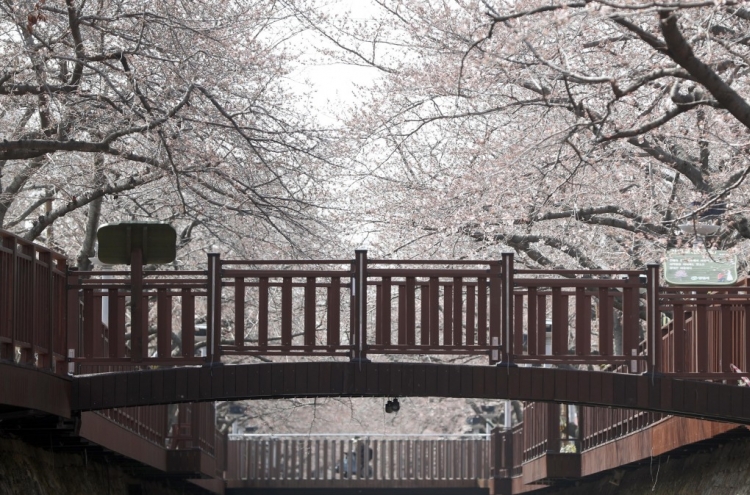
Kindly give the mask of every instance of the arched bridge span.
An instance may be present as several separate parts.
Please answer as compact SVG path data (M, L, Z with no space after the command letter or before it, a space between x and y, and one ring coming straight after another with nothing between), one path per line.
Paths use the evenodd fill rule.
M132 406L208 401L297 397L393 397L416 396L525 400L647 410L682 416L750 424L750 388L711 382L680 379L668 376L533 367L481 366L453 364L354 362L302 362L298 363L269 363L191 367L98 374L73 378L71 404L74 412Z

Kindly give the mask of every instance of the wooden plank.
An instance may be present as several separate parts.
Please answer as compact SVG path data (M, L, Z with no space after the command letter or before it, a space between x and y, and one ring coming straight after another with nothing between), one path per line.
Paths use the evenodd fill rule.
M292 316L293 303L292 298L293 294L292 289L292 277L284 277L283 279L281 293L282 291L281 312L281 344L287 346L292 344Z
M217 366L211 370L210 377L210 386L209 393L208 397L212 398L221 399L225 398L224 386L225 384L224 376L225 374L225 366Z
M298 363L299 368L298 369L296 383L296 391L297 395L303 396L308 393L315 394L325 391L321 389L321 368L319 363Z
M414 368L413 377L413 395L418 396L427 396L426 389L426 370L425 366L418 366Z
M482 398L487 396L485 391L484 372L482 368L477 366L470 369L471 373L472 393L471 397L478 398Z
M327 289L327 338L326 342L329 347L336 347L340 345L340 334L341 330L340 319L341 282L339 277L332 277L330 285Z

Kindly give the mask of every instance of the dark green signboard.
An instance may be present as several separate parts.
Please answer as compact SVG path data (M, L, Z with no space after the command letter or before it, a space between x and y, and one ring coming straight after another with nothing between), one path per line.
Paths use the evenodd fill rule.
M161 264L172 262L176 256L176 233L172 225L157 223L138 222L132 223L125 222L121 223L104 225L98 229L97 235L98 243L98 257L105 264L131 264L131 256L133 248L140 248L142 252L142 263Z
M705 285L709 286L722 285L731 285L737 282L737 264L735 255L722 251L699 252L693 251L675 251L667 252L667 258L664 264L665 279L671 285Z

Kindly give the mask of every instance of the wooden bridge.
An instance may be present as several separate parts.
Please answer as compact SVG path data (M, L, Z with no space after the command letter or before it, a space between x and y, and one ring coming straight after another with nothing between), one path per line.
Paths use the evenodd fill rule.
M524 400L527 414L522 432L497 432L490 467L489 485L498 493L522 492L539 483L585 476L585 452L619 439L616 434L600 445L596 436L608 431L645 431L657 424L679 424L670 415L750 424L750 388L736 385L750 374L750 289L745 284L729 287L665 287L660 284L658 264L641 271L528 270L515 268L511 253L497 261L369 260L365 251L357 251L354 260L223 260L216 253L208 256L207 270L126 272L122 271L79 272L68 268L63 256L0 231L0 413L12 416L28 409L65 418L87 418L92 436L111 443L111 426L144 425L140 410L162 426L142 429L130 436L160 445L166 460L150 464L215 479L218 468L206 468L206 455L215 464L227 463L228 440L201 423L212 417L198 402L304 396L434 396ZM577 461L551 462L560 453L559 404L578 404L582 409ZM165 426L165 406L178 403L192 419ZM468 364L429 364L422 356L464 355ZM621 407L628 427L599 412ZM296 356L296 362L273 362L276 356ZM270 362L240 365L255 356ZM566 476L548 470L566 464ZM705 439L719 431L706 428ZM586 430L588 424L597 424L596 432Z

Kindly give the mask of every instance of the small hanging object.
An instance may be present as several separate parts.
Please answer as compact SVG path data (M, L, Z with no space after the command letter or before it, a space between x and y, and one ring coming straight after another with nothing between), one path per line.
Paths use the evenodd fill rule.
M400 406L399 402L397 398L388 401L387 402L385 406L385 412L388 413L398 412L400 410Z

